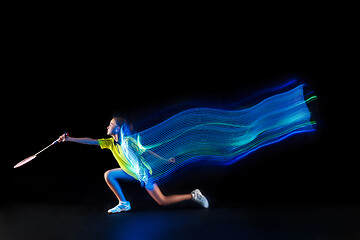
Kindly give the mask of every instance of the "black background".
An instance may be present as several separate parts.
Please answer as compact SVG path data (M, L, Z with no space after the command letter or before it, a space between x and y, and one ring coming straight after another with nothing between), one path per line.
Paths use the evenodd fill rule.
M110 152L96 147L67 143L55 145L21 168L12 169L16 163L40 150L66 131L73 137L106 138L106 128L113 114L120 114L133 123L138 131L145 129L188 107L207 106L218 107L253 95L262 90L282 84L293 79L305 82L313 89L318 97L315 110L319 123L317 132L294 135L281 142L261 149L232 165L224 167L193 166L185 169L161 186L165 194L189 192L198 187L212 200L213 206L235 206L240 204L295 203L360 203L356 191L360 179L358 173L359 165L354 154L354 125L350 120L355 110L347 107L352 103L350 99L355 75L349 74L355 67L351 60L352 48L349 44L352 38L346 29L334 22L305 23L301 21L281 26L264 22L250 26L241 21L208 22L195 24L179 22L175 24L142 23L135 28L103 25L95 22L47 22L43 19L33 22L21 21L17 24L13 18L7 39L1 102L3 107L2 118L3 122L1 170L1 201L5 203L32 202L70 204L113 202L114 197L103 180L103 174L106 170L118 167ZM126 196L135 204L156 204L137 183L122 184Z

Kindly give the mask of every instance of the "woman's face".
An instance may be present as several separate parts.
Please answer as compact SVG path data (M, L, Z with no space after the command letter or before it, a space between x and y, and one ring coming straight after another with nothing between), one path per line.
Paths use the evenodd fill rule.
M113 118L110 122L108 127L107 128L107 135L111 135L110 136L114 135L118 133L120 128L121 127L117 126L116 122Z

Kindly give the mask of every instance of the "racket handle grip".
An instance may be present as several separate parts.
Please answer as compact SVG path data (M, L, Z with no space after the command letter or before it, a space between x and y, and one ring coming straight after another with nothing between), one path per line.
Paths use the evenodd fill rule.
M59 143L59 139L55 140L52 144L52 145L58 143ZM69 135L66 131L64 134L65 134L65 138L69 137Z

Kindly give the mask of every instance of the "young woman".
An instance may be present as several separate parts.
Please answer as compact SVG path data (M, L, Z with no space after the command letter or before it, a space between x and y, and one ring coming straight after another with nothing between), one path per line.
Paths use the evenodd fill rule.
M112 118L107 132L111 138L97 140L86 138L76 138L61 136L59 141L69 141L88 144L98 145L102 148L111 150L121 168L107 171L105 175L106 182L119 200L119 205L109 210L110 213L125 211L130 209L130 204L126 200L116 179L136 179L144 186L152 197L161 205L165 205L192 199L207 208L209 203L199 190L194 190L189 194L166 196L162 194L156 183L160 182L172 175L177 171L194 163L201 162L208 164L217 164L228 165L235 162L260 148L280 141L295 134L315 131L316 122L311 121L311 114L308 108L308 104L317 98L311 94L304 94L304 84L298 85L295 80L291 83L269 91L269 97L250 107L246 108L239 106L235 109L227 110L208 108L194 108L183 111L152 127L137 133L132 133L132 127L123 118Z
M133 164L124 154L124 152L121 146L121 129L124 124L127 124L125 120L119 117L114 117L107 128L107 135L111 136L111 138L100 139L82 138L76 138L64 135L59 137L59 142L72 142L99 146L103 149L108 149L110 150L120 166L120 168L113 169L106 171L104 175L106 183L113 192L119 201L119 204L108 210L108 213L117 213L131 210L130 202L127 201L117 180L139 180L137 175L135 173ZM145 188L152 198L160 205L167 205L187 200L192 200L198 203L205 208L208 208L209 204L205 196L197 189L188 194L174 195L167 196L163 195L157 184L150 181L147 181ZM142 150L141 154L145 154L147 153L152 155L160 161L167 161L168 165L173 163L177 160L174 158L165 159L150 150ZM145 162L142 162L151 173L151 167Z

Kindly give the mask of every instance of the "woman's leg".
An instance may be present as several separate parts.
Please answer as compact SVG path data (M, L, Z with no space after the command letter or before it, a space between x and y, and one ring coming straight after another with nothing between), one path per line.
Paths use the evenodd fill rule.
M121 168L117 168L115 169L109 170L105 172L104 177L106 182L118 199L118 200L123 202L127 201L118 182L117 183L117 179L126 180L133 180L133 178L122 170Z
M187 200L191 200L192 199L192 195L191 194L173 195L168 196L164 196L161 191L157 185L158 184L154 184L150 186L145 187L147 188L146 189L152 198L160 205L166 205L175 203Z

